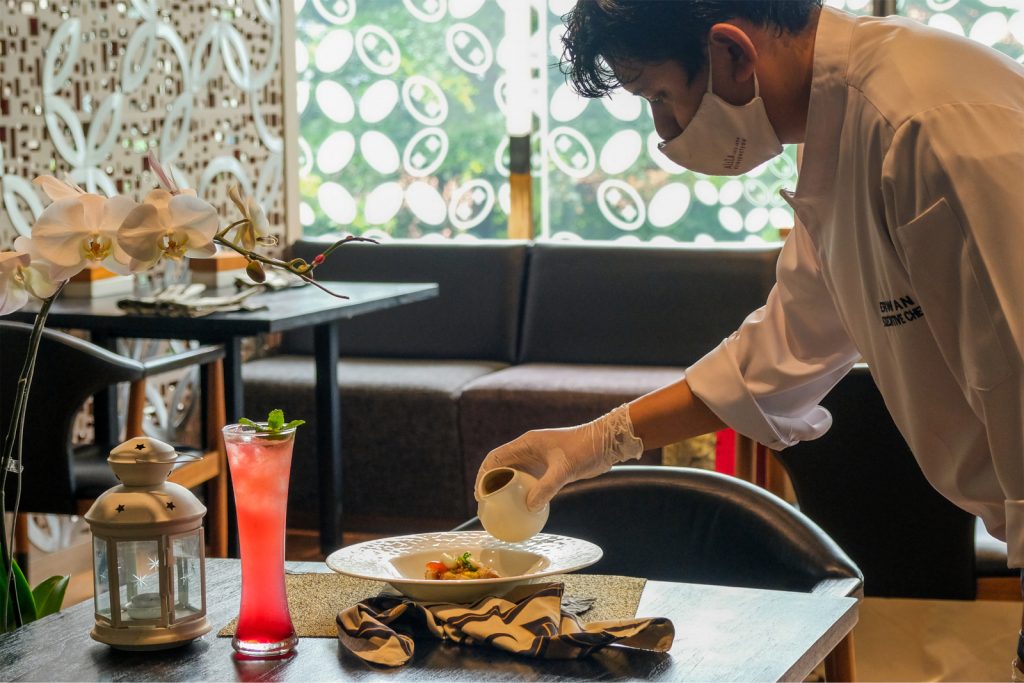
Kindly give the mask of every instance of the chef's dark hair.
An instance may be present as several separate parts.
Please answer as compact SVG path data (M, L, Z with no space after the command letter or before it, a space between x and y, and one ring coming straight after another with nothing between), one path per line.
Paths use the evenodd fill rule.
M654 64L673 60L681 64L691 80L700 72L707 60L706 43L708 33L713 24L736 19L746 19L758 25L774 28L780 35L798 33L806 27L814 11L821 6L823 0L577 0L575 7L562 18L567 27L562 39L564 50L559 66L577 92L584 97L603 97L621 85L608 63L632 62L642 64Z

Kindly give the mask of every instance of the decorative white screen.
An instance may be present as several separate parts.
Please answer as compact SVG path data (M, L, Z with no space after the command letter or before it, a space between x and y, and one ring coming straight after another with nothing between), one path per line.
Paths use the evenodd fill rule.
M157 184L144 159L150 149L177 168L178 179L224 210L225 220L230 216L227 189L236 182L262 202L277 236L284 237L284 115L281 8L278 0L3 0L0 11L0 249L10 248L17 234L26 234L46 202L30 180L41 173L67 174L89 191L130 194L138 198Z

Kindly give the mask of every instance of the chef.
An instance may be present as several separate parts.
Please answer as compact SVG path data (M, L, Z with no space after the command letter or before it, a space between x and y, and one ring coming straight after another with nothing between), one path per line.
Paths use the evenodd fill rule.
M776 284L763 307L751 313L734 333L687 370L684 378L578 427L531 431L489 453L480 470L512 465L540 478L528 502L533 509L542 506L569 482L597 475L648 450L728 426L775 450L821 436L831 426L831 415L818 404L856 361L866 361L894 419L932 485L955 504L980 517L992 534L1007 541L1010 567L1024 567L1024 190L1024 68L992 49L904 18L856 18L812 0L695 0L663 2L640 0L579 0L567 17L562 68L580 95L599 98L620 87L649 101L664 155L690 170L713 175L742 175L782 152L782 144L805 144L796 191L783 193L798 219L780 254ZM1024 635L1013 673L1024 678Z

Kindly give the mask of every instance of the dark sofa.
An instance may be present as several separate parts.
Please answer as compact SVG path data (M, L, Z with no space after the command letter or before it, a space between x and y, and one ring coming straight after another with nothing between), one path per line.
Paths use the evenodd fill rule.
M418 517L425 527L464 519L476 513L471 491L476 469L489 450L529 429L577 424L681 377L684 369L736 328L745 316L763 302L774 281L779 245L660 246L508 241L444 242L395 241L376 245L346 244L316 271L322 280L423 281L439 282L439 298L343 322L338 375L343 427L343 490L345 511L351 520ZM274 406L307 419L314 416L312 334L304 330L285 337L277 355L249 362L243 367L247 413L262 414ZM292 517L313 519L316 511L316 471L312 440L299 438L293 463L290 503ZM292 255L310 260L328 243L305 239L292 245Z

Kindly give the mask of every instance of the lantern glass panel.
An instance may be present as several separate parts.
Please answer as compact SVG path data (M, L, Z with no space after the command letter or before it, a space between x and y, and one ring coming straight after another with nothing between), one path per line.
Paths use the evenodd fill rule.
M94 597L95 611L97 616L109 622L111 618L110 577L107 539L94 537L93 541L94 563Z
M171 566L171 583L173 590L174 620L180 620L204 613L201 566L201 528L194 532L172 539L171 547L173 562Z
M117 541L118 580L121 609L121 621L126 622L158 622L162 616L162 602L160 592L160 557L159 542L154 540Z

